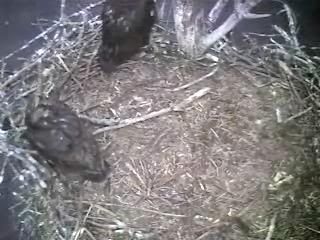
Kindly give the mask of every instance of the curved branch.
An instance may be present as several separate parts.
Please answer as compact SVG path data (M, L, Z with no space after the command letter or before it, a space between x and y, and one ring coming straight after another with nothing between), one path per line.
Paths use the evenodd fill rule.
M218 1L210 11L208 15L208 19L211 23L215 23L219 17L222 11L228 2L230 0L218 0Z
M267 14L253 14L249 11L263 0L249 0L243 3L242 2L241 0L234 0L235 2L235 10L228 18L224 23L215 30L209 34L205 36L202 37L200 42L203 48L203 52L205 52L214 43L229 32L242 20L246 18L253 18L268 17L271 15Z

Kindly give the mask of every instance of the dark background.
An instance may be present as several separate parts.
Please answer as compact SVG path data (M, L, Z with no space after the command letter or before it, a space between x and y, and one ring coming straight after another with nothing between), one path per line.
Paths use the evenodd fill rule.
M48 26L58 19L60 10L60 0L0 0L0 59L6 56L10 53L23 45L42 31L39 25L39 20L46 19ZM301 44L309 46L320 46L320 29L318 26L320 18L320 0L286 0L294 9L297 15L299 26L299 37ZM6 171L6 175L3 184L0 185L0 240L18 240L17 227L14 218L9 209L14 203L12 192L12 186L10 183L13 177L11 171ZM235 30L236 34L235 41L240 33L254 31L262 33L269 32L271 24L285 25L280 22L286 19L279 17L264 19L253 21L244 20ZM21 58L27 58L37 49L41 47L41 40L22 52L7 60L9 70L13 71L20 66L23 61ZM67 0L67 6L66 10L67 14L74 12L91 3L97 2L99 0ZM266 0L265 2L257 8L257 12L271 12L276 13L279 9L279 4ZM216 0L197 0L200 8L210 9L210 7ZM159 0L158 3L165 1L171 2L171 0ZM168 14L167 18L173 17ZM170 8L170 2L167 7ZM168 9L167 13L171 13Z

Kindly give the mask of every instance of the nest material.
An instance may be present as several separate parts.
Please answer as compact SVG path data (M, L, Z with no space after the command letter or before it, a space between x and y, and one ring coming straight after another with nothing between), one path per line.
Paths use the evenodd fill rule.
M48 86L40 93L45 95L58 85L62 98L83 117L97 124L97 134L102 153L113 166L112 189L109 197L103 195L99 186L94 184L84 185L84 196L81 200L86 209L80 219L76 220L77 200L68 196L52 194L46 195L36 190L31 200L38 212L47 213L45 218L37 218L41 223L35 239L57 239L59 226L63 226L62 239L103 239L107 238L142 239L248 239L249 223L246 219L254 219L263 212L265 206L266 187L273 173L272 165L290 157L291 148L282 142L287 138L278 133L280 123L293 120L295 108L288 108L288 98L282 84L270 84L270 66L264 57L260 57L266 64L257 68L250 54L237 56L228 53L228 63L192 62L177 55L163 54L167 47L164 41L153 40L155 53L142 53L128 63L121 65L117 72L109 76L104 75L98 66L96 54L100 44L99 31L100 22L93 19L74 32L68 41L55 41L42 51L41 62L26 64L23 76L20 72L2 85L8 93L2 98L9 103L6 109L10 112L17 106L24 111L23 98L38 91L40 85ZM56 225L49 224L55 216L51 206L59 209L60 214ZM106 127L110 117L115 118L114 126ZM57 192L63 192L57 182L52 189ZM106 134L113 136L111 146L106 139ZM279 74L278 70L272 69L272 74ZM257 71L252 75L254 66ZM32 158L26 158L33 163Z

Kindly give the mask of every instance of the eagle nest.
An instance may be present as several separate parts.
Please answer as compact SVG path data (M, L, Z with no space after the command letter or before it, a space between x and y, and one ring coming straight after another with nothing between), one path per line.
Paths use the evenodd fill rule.
M89 13L99 3L61 20L29 43L29 46L44 36L48 43L11 76L5 76L5 60L1 74L0 96L2 129L0 133L1 175L1 180L5 169L14 173L12 189L19 204L14 208L19 218L23 239L179 239L187 240L222 239L270 239L286 233L298 236L315 233L309 229L317 230L316 221L312 220L312 209L319 209L319 201L314 201L314 197L319 195L319 189L314 187L319 179L318 123L319 95L319 66L317 60L306 55L289 34L279 31L286 40L286 45L275 43L260 47L253 44L245 51L236 50L226 43L223 48L214 48L202 59L195 61L186 59L168 33L157 28L152 35L151 44L129 61L119 66L114 73L107 75L100 70L97 55L101 40L101 23L98 17L90 17ZM96 139L100 152L100 157L111 165L110 188L106 191L105 183L79 181L55 175L50 165L35 160L33 156L38 155L25 140L25 115L30 99L39 99L51 95L55 91L59 91L59 98L73 110L72 118L85 120L91 124L87 129ZM285 224L288 218L297 220L293 225ZM299 233L295 228L300 223Z

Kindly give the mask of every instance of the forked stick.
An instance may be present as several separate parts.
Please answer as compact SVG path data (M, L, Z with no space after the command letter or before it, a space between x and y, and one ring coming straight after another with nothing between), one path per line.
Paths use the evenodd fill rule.
M121 128L141 122L172 112L176 112L183 111L187 106L188 105L197 99L201 98L202 97L210 92L211 88L206 87L198 91L190 96L179 103L170 107L162 109L158 111L155 111L143 116L135 118L127 119L121 121L120 120L118 125L113 126L109 126L101 128L95 131L94 134L95 135L108 131Z

